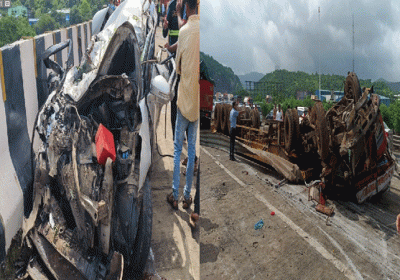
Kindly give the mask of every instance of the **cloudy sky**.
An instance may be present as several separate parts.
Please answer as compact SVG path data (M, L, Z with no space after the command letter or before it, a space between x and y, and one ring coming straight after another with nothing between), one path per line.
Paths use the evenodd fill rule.
M221 63L232 68L237 75L244 74L254 71L268 73L278 68L293 71L304 71L310 73L314 73L318 71L320 61L321 72L325 74L336 74L345 75L352 70L353 46L352 16L354 13L355 71L360 78L375 80L382 77L389 81L400 81L400 0L367 1L363 0L337 0L333 1L309 0L201 0L201 51L211 55ZM318 7L320 7L320 25L318 18Z

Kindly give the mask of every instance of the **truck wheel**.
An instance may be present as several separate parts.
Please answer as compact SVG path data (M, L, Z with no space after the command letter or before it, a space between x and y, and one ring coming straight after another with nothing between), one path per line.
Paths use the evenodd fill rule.
M252 127L258 129L260 128L260 118L259 114L256 110L252 110L251 113Z
M362 93L361 92L360 84L357 76L355 73L351 72L346 78L344 90L345 91L345 95L346 97L354 100L354 104L358 101L361 96Z
M316 132L317 138L318 152L320 156L322 161L326 160L329 154L329 133L328 124L325 117L326 113L323 107L322 102L318 102L314 105L314 109L316 114Z
M227 115L227 110L226 106L227 106L225 103L223 106L222 104L221 117L221 130L223 134L226 134L227 126L227 119L230 117L228 116Z
M292 111L292 117L295 129L294 138L294 140L293 141L295 145L297 145L300 138L300 125L298 113L296 108L293 108Z
M226 124L225 129L226 129L225 132L226 135L229 135L230 131L230 111L232 110L232 106L230 105L226 105L225 108L225 114L226 118L225 123L226 121L225 126Z
M293 121L291 114L291 110L290 109L286 111L284 118L284 132L285 146L285 150L288 152L292 151L294 132L295 134L295 129Z
M216 129L217 131L221 131L221 106L223 105L219 104L216 104L215 109L214 115L214 119L216 123L216 125L215 123Z

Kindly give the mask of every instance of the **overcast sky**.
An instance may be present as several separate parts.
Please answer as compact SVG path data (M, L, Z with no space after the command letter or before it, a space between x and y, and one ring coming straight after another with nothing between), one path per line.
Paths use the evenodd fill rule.
M321 73L326 74L336 74L345 75L352 70L353 47L352 16L354 12L355 32L355 71L360 78L375 80L382 77L389 81L400 82L400 0L371 1L353 0L337 0L333 1L311 0L201 0L201 41L200 50L212 56L222 64L231 67L236 74L240 75L254 71L264 73L272 72L277 68L293 71L304 71L310 73L314 73L318 71L320 57ZM318 9L320 5L320 25L318 18Z

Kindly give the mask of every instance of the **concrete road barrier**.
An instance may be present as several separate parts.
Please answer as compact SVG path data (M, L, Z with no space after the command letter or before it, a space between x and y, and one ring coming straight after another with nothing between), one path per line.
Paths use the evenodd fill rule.
M22 40L0 48L0 158L1 162L0 167L0 262L2 262L14 236L21 227L25 207L25 215L28 209L31 191L30 187L33 179L31 146L35 119L39 109L45 102L49 94L47 87L47 78L51 70L46 69L41 58L45 50L52 45L68 39L72 39L73 57L74 66L80 62L86 49L90 45L91 31L91 22L86 22L69 28L46 33L30 39ZM65 49L51 58L61 65L65 67L67 58L68 49Z

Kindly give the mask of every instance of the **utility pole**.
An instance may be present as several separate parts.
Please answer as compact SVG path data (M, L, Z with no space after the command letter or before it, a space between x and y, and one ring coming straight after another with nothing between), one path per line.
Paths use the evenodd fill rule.
M319 60L318 58L319 62L319 72L318 70L319 74L319 94L321 97L321 44L319 40ZM320 33L321 33L320 16L320 7L318 7L319 23L319 33ZM320 35L321 35L321 34L318 34Z
M352 20L352 24L353 38L352 42L353 48L353 54L352 67L353 65L352 70L354 71L352 71L354 74L355 70L355 61L354 57L355 49L354 31L354 13L353 11Z

